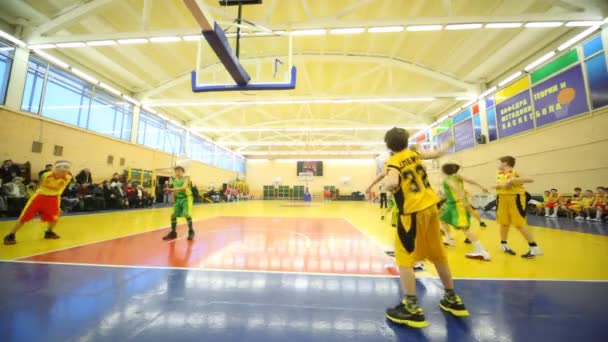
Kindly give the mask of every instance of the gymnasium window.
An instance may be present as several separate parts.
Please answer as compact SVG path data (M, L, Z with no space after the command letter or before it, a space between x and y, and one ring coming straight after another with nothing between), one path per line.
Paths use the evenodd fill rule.
M6 99L6 94L8 87L8 83L13 60L14 56L14 52L15 48L11 45L0 40L0 104L4 104Z
M28 69L22 103L22 110L38 114L59 121L130 142L131 134L133 106L122 99L111 95L83 80L65 71L47 63L31 55L28 62Z
M189 143L190 143L189 155L188 157L192 159L209 165L213 165L213 159L215 147L214 145L198 137L191 135Z
M144 111L141 111L138 132L138 137L137 142L145 146L160 150L164 152L176 155L182 155L184 152L184 138L185 132L181 129L167 123Z
M43 86L48 68L48 63L47 63L32 56L30 56L28 63L28 68L22 103L21 109L33 113L39 114Z

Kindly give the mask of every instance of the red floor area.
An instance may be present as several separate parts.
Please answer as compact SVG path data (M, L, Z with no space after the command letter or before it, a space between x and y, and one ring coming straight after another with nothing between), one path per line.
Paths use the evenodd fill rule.
M195 222L196 238L191 243L185 239L187 229L184 225L178 226L179 239L172 242L162 241L162 237L169 230L159 230L44 254L23 259L30 261L116 265L181 267L216 269L346 274L379 275L388 275L393 273L384 267L390 260L381 249L349 223L341 219L226 217L218 217L207 220Z

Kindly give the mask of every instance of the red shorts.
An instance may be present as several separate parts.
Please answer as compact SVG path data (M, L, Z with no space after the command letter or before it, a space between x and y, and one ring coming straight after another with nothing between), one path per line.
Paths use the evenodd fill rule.
M596 203L596 208L598 208L604 210L606 209L606 204L604 203L598 203L597 205Z
M566 202L565 207L569 208L573 206L577 205L579 204L573 203L567 203Z
M45 222L54 223L58 220L60 212L60 196L51 196L35 194L28 201L19 218L19 222L24 223L33 219L38 214L40 215L41 221Z
M555 202L549 202L544 204L545 206L545 207L549 208L553 208L559 203Z

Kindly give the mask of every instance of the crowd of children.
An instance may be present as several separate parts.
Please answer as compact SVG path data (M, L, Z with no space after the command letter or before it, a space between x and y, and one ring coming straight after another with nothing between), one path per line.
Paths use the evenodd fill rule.
M550 217L555 218L561 213L580 221L588 221L601 222L608 219L606 215L606 205L608 198L605 187L596 187L595 193L591 190L582 191L581 187L576 187L572 196L566 196L559 193L557 189L553 189L544 192L542 203L537 203L538 211L540 215L544 212L545 217Z

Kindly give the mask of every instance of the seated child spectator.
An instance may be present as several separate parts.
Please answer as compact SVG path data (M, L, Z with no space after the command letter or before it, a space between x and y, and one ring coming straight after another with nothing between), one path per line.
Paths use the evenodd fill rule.
M596 213L596 218L592 219L592 221L601 222L603 214L606 210L607 194L606 196L605 188L600 186L596 188L597 191L594 202L592 206L595 209Z
M557 217L558 210L560 206L559 200L560 196L557 190L558 189L552 189L547 197L546 193L548 192L545 192L544 201L543 205L545 210L545 217L553 217L553 218ZM553 210L553 214L550 214L551 210L552 208Z
M573 208L579 206L580 206L580 202L582 197L582 190L580 187L576 187L572 196L569 201L562 201L562 204L563 203L561 208L567 212L573 214L577 213L576 212Z
M53 164L46 164L44 169L38 172L38 178L41 179L43 174L47 172L48 172L52 171L53 167Z
M592 220L591 219L592 206L595 199L594 195L592 190L586 190L581 198L579 207L572 207L577 212L578 216L575 218L578 220L583 220L583 216L586 221Z

